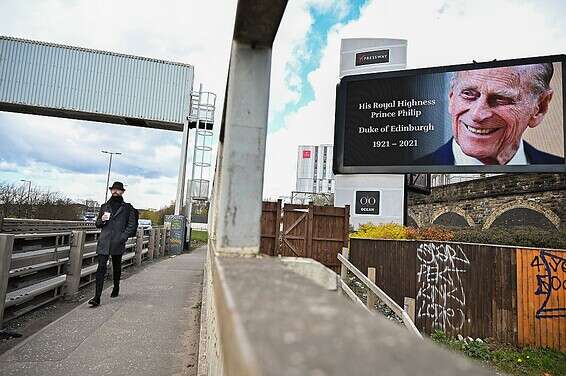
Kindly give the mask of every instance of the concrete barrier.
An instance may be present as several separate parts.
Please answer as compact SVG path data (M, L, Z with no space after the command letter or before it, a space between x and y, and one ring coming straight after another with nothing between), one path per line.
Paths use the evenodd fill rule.
M459 355L445 350L428 340L419 340L402 328L349 302L346 298L306 277L320 275L316 265L311 265L315 270L299 274L295 272L281 259L269 257L245 257L223 256L214 252L214 242L210 241L206 265L203 301L203 314L206 337L201 347L199 372L209 375L372 375L488 375L493 373L476 365ZM308 268L307 264L302 264L300 268Z

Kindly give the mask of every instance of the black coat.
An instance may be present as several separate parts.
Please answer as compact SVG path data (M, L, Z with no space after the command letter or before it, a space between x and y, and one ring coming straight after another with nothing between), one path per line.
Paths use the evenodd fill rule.
M110 205L106 203L102 205L96 220L96 227L102 229L97 246L96 254L107 255L122 255L125 251L125 245L130 235L136 231L136 221L133 207L128 203L123 202L119 208L113 213L108 221L102 221L102 215L107 211L112 212Z

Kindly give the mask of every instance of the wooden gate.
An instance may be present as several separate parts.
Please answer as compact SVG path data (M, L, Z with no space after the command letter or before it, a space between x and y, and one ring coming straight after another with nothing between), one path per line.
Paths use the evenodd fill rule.
M283 210L283 229L280 253L282 256L295 257L310 257L311 252L308 244L309 236L309 226L312 222L309 217L309 205L304 205L286 204Z
M306 205L287 204L281 209L280 200L278 203L268 202L263 203L261 242L260 253L272 256L280 255L291 257L305 257L314 259L337 272L340 266L336 256L342 248L348 245L349 229L349 207L342 208L337 207Z

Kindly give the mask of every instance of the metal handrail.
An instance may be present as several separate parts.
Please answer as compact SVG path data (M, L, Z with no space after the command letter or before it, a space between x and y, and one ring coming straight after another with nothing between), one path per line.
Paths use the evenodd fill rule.
M419 338L423 337L409 316L398 304L376 285L369 280L366 276L345 258L341 253L337 255L339 261L350 271L370 290L388 306L397 316L401 318L407 329L413 334Z

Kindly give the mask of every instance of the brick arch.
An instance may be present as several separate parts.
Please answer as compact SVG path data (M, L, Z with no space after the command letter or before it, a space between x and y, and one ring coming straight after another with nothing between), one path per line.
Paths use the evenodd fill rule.
M522 200L510 202L499 207L491 213L485 221L482 227L486 229L490 228L493 223L499 216L508 211L514 209L523 208L530 209L539 213L549 220L557 229L560 225L560 217L551 210L538 203L530 201Z
M444 207L446 208L442 208L435 211L430 222L432 224L434 224L434 221L439 217L444 214L452 212L461 216L464 218L470 227L474 227L475 226L475 222L474 221L471 217L464 209L457 207Z
M408 217L411 218L416 224L418 228L422 227L422 223L419 219L419 218L413 210L409 208L407 212Z

